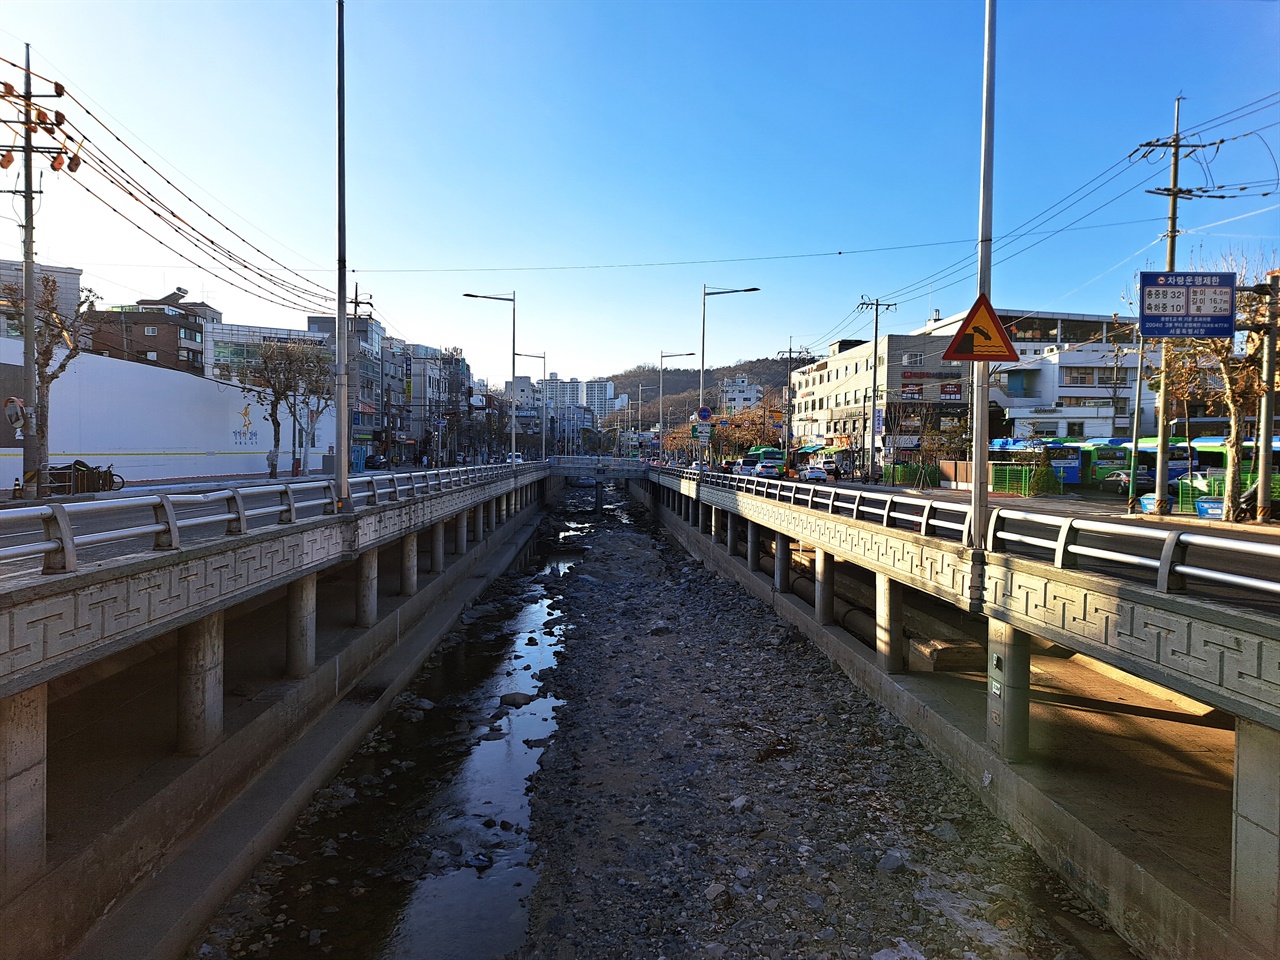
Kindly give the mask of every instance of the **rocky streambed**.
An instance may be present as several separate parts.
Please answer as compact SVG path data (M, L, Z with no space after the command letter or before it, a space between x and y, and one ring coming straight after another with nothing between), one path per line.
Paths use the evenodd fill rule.
M1081 902L892 716L857 692L842 673L766 606L686 556L614 491L601 518L590 517L595 492L569 490L547 529L583 552L577 561L503 579L469 617L476 621L541 607L523 634L507 625L469 654L473 632L458 632L333 784L321 792L288 841L272 854L188 953L190 958L330 956L359 960L401 957L524 960L650 960L694 958L1113 960L1129 952ZM461 705L433 678L454 658L472 660L503 657L493 677ZM475 778L462 758L480 747L518 756L508 773L520 781L459 792L459 781ZM422 898L423 882L444 879L458 891L451 899Z

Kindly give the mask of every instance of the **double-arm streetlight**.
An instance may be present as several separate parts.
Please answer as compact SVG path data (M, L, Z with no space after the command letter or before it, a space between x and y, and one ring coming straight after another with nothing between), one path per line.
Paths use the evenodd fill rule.
M704 406L704 377L706 366L705 355L706 333L706 300L708 296L742 293L757 292L761 289L757 287L728 289L724 288L710 288L704 283L702 293L701 351L701 365L699 381L699 410Z
M479 295L467 292L463 297L494 300L506 302L510 302L512 306L512 345L511 408L510 412L511 424L511 444L510 459L514 470L516 459L516 403L515 399L516 353L516 294L513 290L510 295Z
M546 379L546 357L545 352L541 354L519 353L516 356L541 359L543 363L543 375L540 384L540 391L542 395L540 433L542 441L542 459L546 461L546 430L547 426L545 385ZM513 396L515 389L513 376Z
M663 459L665 449L663 444L664 428L663 403L663 370L665 359L675 357L682 357L693 356L694 352L675 352L669 353L660 351L660 376L658 388L659 392L659 413L658 430L659 452L659 462Z

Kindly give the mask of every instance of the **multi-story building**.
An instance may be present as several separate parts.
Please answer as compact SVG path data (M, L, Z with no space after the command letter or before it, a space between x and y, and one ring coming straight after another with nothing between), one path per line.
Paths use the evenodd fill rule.
M350 457L356 468L360 469L365 458L377 452L377 447L386 440L375 440L375 432L383 432L382 345L385 332L380 322L370 316L358 315L350 319L355 334L353 346L348 352L348 402L350 413ZM331 316L307 316L308 331L332 338L336 328L336 319Z
M1137 324L1111 316L997 309L997 313L1020 357L1016 363L992 365L989 400L1004 413L1004 428L993 436L1089 439L1132 435L1135 396L1139 367ZM959 314L947 318L933 317L921 331L948 344L967 314ZM1155 397L1147 391L1143 410L1137 411L1139 434L1155 433Z
M940 357L947 344L926 335L885 335L875 342L843 340L831 343L827 356L797 369L791 374L793 448L808 453L841 453L855 468L895 457L904 449L915 449L924 430L943 430L965 416L968 387L963 368Z
M752 408L759 404L763 398L764 390L760 384L750 384L746 376L725 377L720 383L720 413L725 414L736 414Z
M99 355L149 364L204 376L206 372L205 349L205 332L208 327L222 323L222 314L204 302L183 302L187 290L179 288L174 292L158 299L140 300L133 304L115 306L89 312L87 320L92 330L92 350Z
M965 422L969 415L971 364L942 360L942 355L968 313L943 318L937 315L912 334L886 334L875 342L839 341L831 345L828 356L792 372L794 447L813 453L848 450L853 466L882 461L899 458L917 449L924 432L944 432ZM1130 435L1138 364L1134 326L1108 316L996 310L1021 359L990 367L990 437L1098 438Z
M37 281L37 296L39 296L40 278L47 276L55 281L57 286L56 309L61 316L73 317L80 301L82 270L75 268L51 266L36 263L34 267ZM0 301L7 305L8 297L4 295L2 287L13 287L20 293L23 286L23 263L19 261L0 260ZM15 337L21 336L20 328L14 323L6 323L4 336Z
M613 408L613 400L616 387L612 381L596 380L583 381L583 391L581 404L590 408L593 412L597 421L602 421Z
M260 347L265 343L289 343L331 349L329 341L325 336L306 330L225 323L218 323L204 328L204 375L214 379L229 380L236 376L236 372L257 360Z
M441 366L442 351L438 348L410 343L407 348L406 367L406 399L410 414L409 432L416 440L416 452L420 463L435 465L441 461L440 441L445 423L443 419L446 401L445 382Z

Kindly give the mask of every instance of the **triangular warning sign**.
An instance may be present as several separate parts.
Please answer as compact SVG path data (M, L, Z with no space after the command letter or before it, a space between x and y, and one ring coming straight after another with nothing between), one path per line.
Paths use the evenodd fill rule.
M985 294L980 294L942 357L951 361L1006 362L1016 361L1018 356L1008 335Z

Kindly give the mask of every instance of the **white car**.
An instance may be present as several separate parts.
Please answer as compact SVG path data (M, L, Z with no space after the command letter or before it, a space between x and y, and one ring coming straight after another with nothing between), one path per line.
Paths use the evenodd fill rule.
M1212 493L1211 476L1205 472L1194 471L1182 475L1170 481L1168 485L1169 494L1180 496L1183 490L1189 487L1192 495L1207 495Z
M506 463L522 464L524 462L523 455L519 453L509 454L506 457Z

